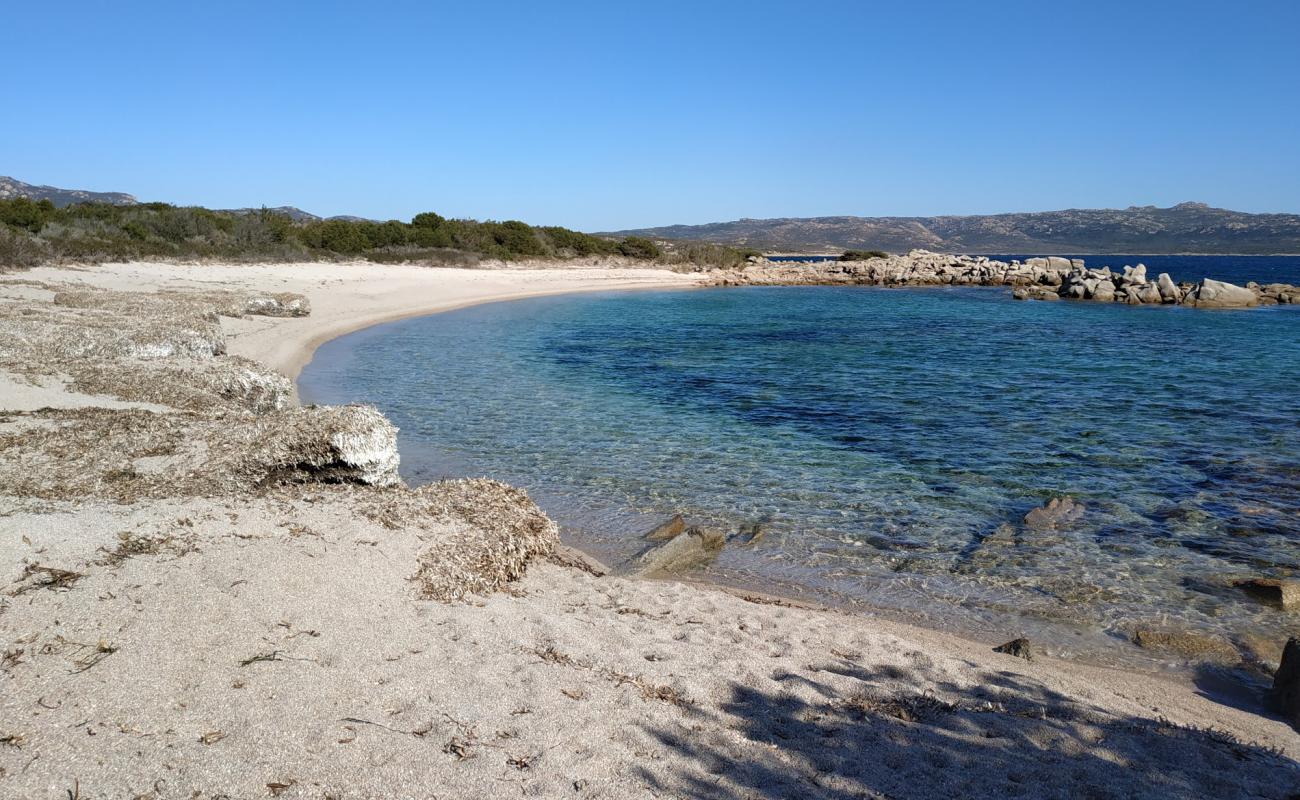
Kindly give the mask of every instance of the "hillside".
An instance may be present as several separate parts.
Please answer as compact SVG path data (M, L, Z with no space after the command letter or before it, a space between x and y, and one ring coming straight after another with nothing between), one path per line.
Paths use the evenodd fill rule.
M1300 214L1255 214L1214 208L1202 203L1187 202L1166 209L1149 206L1122 209L1085 209L988 215L921 217L839 217L752 219L700 225L682 225L623 231L617 233L669 240L704 241L776 251L812 252L851 249L877 249L901 253L917 247L941 252L1054 254L1059 253L1242 253L1300 253Z
M133 205L138 202L136 198L129 194L117 192L95 192L29 184L7 176L0 176L0 200L8 200L18 198L25 198L35 200L48 200L57 207L63 207L76 203L103 203L115 205Z

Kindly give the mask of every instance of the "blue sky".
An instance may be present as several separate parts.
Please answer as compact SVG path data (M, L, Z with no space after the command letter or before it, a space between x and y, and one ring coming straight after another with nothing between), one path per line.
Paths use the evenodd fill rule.
M142 198L215 207L292 204L316 213L405 219L424 209L459 217L510 219L596 230L771 216L952 214L1201 201L1242 210L1300 212L1300 7L1297 2L804 2L283 2L121 2L6 3L7 80L0 86L0 172L29 182L134 193Z

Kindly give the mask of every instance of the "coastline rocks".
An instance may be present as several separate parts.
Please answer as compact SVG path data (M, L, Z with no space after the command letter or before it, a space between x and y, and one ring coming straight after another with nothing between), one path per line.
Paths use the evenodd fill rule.
M1176 284L1166 272L1151 280L1144 264L1123 267L1121 271L1088 268L1082 260L1051 256L1004 263L981 256L947 255L916 249L904 255L892 255L860 261L776 262L761 260L746 263L744 269L714 270L707 284L716 286L777 285L863 285L887 287L920 286L1011 286L1014 300L1076 299L1137 305L1178 304L1211 308L1242 308L1265 304L1300 303L1300 285L1251 283L1247 288L1210 279L1198 284Z
M1026 286L1018 286L1013 289L1012 295L1014 299L1021 300L1037 300L1050 301L1062 299L1056 290L1052 287L1040 285L1030 285Z
M1267 704L1274 710L1283 715L1286 720L1300 730L1300 638L1290 637L1284 648L1280 665L1275 675L1272 689L1266 697Z
M675 538L686 530L685 520L681 514L676 514L672 518L649 531L645 534L643 538L653 541L666 541Z
M1300 608L1300 580L1289 580L1265 578L1255 578L1236 581L1233 585L1255 598L1263 602L1278 606L1285 610Z
M1033 661L1033 653L1030 640L1026 638L1021 637L992 648L994 652L1002 653L1023 659L1029 661Z
M1085 506L1075 501L1069 496L1052 498L1044 505L1029 512L1023 518L1024 525L1028 528L1035 530L1051 530L1063 525L1067 525L1076 521L1082 516L1085 510Z
M1186 296L1183 303L1197 307L1214 308L1240 308L1256 306L1260 303L1254 292L1247 288L1224 282L1206 278Z
M638 555L630 564L630 573L648 577L665 577L706 566L714 560L724 547L726 539L720 531L692 526L673 538Z
M1157 285L1160 298L1162 303L1179 303L1182 298L1182 292L1174 283L1167 273L1161 273L1157 279Z

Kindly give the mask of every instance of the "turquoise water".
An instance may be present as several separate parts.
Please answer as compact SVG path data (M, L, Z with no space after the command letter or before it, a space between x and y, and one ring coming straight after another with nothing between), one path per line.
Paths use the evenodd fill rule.
M1005 289L888 289L845 287L780 287L573 295L493 304L371 328L325 345L300 380L304 398L318 402L373 401L401 427L405 475L416 483L445 475L487 474L528 488L577 542L615 560L637 551L639 533L662 516L680 511L731 529L757 520L769 531L757 546L727 548L712 577L895 612L925 622L996 635L1030 632L1067 654L1120 645L1133 625L1153 622L1231 633L1282 630L1284 616L1223 585L1228 578L1300 572L1300 308L1282 307L1237 311L1011 301ZM1057 494L1071 494L1089 507L1079 524L1049 535L1023 531L1018 522L1028 510Z

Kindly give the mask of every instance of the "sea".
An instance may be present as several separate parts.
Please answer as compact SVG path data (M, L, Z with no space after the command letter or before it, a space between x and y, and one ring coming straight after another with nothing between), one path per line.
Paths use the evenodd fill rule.
M1292 619L1234 587L1236 579L1300 574L1300 306L1238 310L1014 301L1003 287L886 288L809 286L617 292L546 297L482 305L368 328L325 344L299 380L304 401L374 403L400 427L404 476L417 484L454 476L487 475L524 487L562 527L565 539L614 564L640 551L644 531L675 513L730 532L758 523L765 534L756 544L729 546L701 578L840 606L985 638L1029 636L1057 655L1147 667L1154 657L1130 644L1134 630L1153 626L1231 637L1276 636ZM1090 265L1141 263L1179 279L1300 283L1300 257L1083 256ZM1083 503L1087 512L1072 525L1040 532L1022 524L1026 512L1062 494Z

